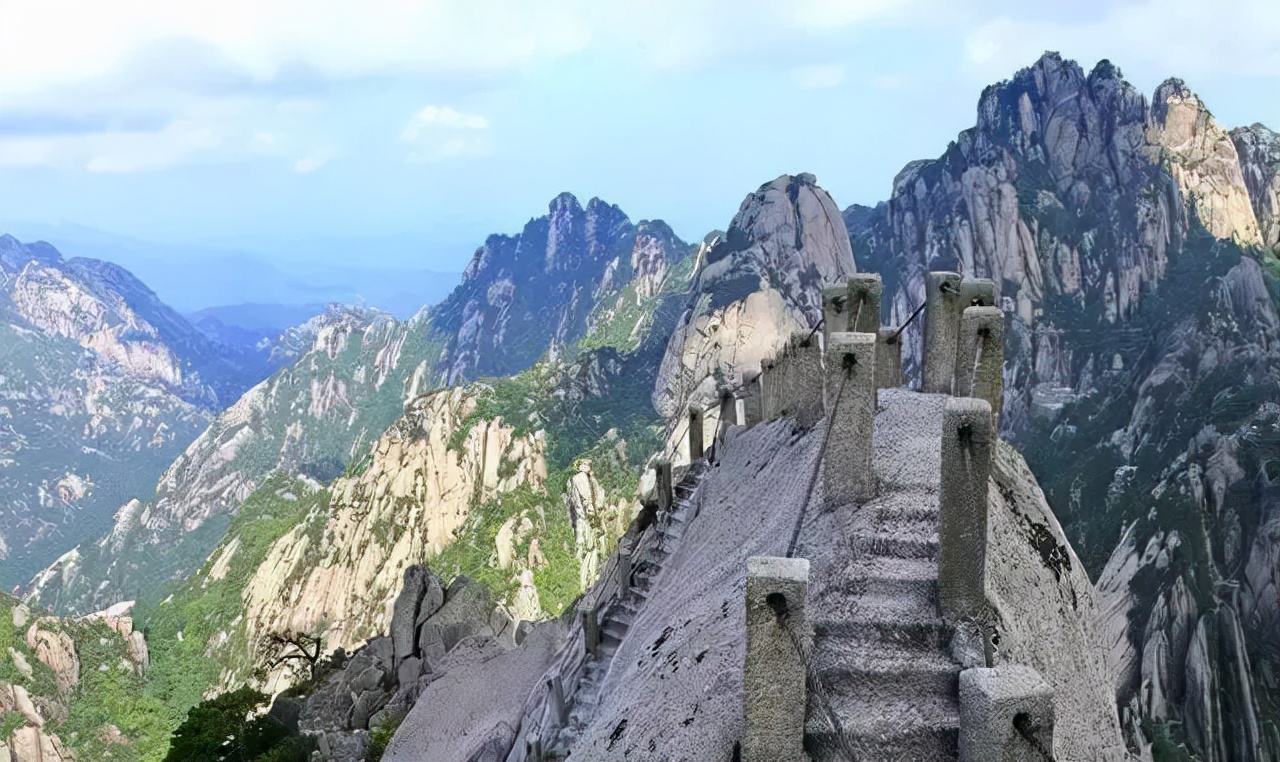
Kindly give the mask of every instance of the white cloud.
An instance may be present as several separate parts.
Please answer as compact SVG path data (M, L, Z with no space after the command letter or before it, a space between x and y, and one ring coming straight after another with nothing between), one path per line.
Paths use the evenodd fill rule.
M970 73L976 81L986 82L1003 79L1036 59L1044 50L1057 50L1078 60L1086 69L1106 57L1127 71L1140 69L1159 77L1176 76L1191 79L1202 77L1280 76L1280 3L1275 0L1234 0L1210 6L1201 0L1147 0L1110 6L1104 13L1082 19L1030 20L1006 13L969 29L964 44Z
M331 148L326 148L300 158L294 162L294 171L299 174L307 174L315 171L323 166L336 155L336 151Z
M422 108L412 116L402 131L400 137L401 142L411 146L406 159L413 162L431 162L484 156L492 153L492 147L485 133L489 127L489 119L480 115L461 112L449 106L440 106L431 104Z
M426 105L411 118L401 134L401 140L407 142L415 140L426 131L435 128L471 130L480 130L487 129L489 125L487 118L479 115L462 113L448 106Z
M841 64L825 64L799 67L792 70L793 77L798 85L804 89L823 89L835 87L841 84L845 78L845 67Z

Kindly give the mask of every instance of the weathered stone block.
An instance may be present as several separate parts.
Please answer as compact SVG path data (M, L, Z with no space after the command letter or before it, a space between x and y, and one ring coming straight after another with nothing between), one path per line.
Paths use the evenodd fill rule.
M424 566L412 565L405 570L403 577L403 586L394 603L390 631L394 652L394 661L396 665L416 653L416 622L420 604L427 585L428 572Z
M717 430L717 438L722 439L727 432L729 427L734 425L738 425L736 400L732 392L725 390L721 393Z
M883 290L881 276L876 273L858 273L850 276L848 283L848 302L849 326L848 330L861 333L876 333L880 326L881 305Z
M988 525L988 486L993 445L992 413L990 405L984 400L972 398L955 398L947 400L943 416L941 450L941 478L939 500L939 536L938 571L942 616L954 622L966 617L982 617L987 609L985 586L985 565Z
M813 426L823 416L823 371L817 337L811 336L809 330L792 335L787 385L787 412L802 426Z
M902 386L901 349L901 336L895 337L896 329L885 327L880 327L877 332L876 359L876 388L894 388Z
M744 762L801 762L808 760L802 747L806 712L806 666L800 649L808 649L811 637L805 611L809 564L805 558L750 557L747 562L746 597L746 654L744 664L744 705L746 732L742 747Z
M690 404L688 422L688 438L689 458L691 462L703 458L704 454L704 414L701 407Z
M822 464L825 504L829 508L864 502L875 495L876 481L872 465L873 445L872 440L875 409L875 367L876 337L874 333L832 333L826 353L825 405L831 428Z
M1004 317L999 308L988 306L966 307L962 315L959 337L954 384L954 395L959 396L974 397L986 400L991 407L994 416L998 416L1002 402L1002 384Z
M656 487L659 511L669 511L673 504L672 464L670 460L664 458L654 462Z
M772 359L762 361L759 379L761 394L761 405L762 421L772 421L777 415L779 404L778 400L777 367L776 361Z
M848 305L848 286L834 286L825 288L822 290L824 313L824 345L829 346L829 338L832 333L848 332L850 328Z
M749 427L757 424L764 420L762 405L761 374L757 372L746 372L744 376L743 399L743 415L742 419L745 425Z
M959 746L959 762L1043 762L1047 753L1052 756L1055 715L1052 689L1034 668L1021 665L1004 665L994 668L978 668L963 670L959 679L960 717Z
M924 362L922 392L951 394L956 359L961 301L960 290L961 276L956 272L929 272L926 279Z
M961 280L960 287L960 310L973 306L996 306L996 298L995 283L991 279L973 278L966 277Z

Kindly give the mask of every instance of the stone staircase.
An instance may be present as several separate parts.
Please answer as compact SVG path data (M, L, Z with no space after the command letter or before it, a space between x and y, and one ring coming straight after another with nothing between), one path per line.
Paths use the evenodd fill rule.
M845 505L813 518L802 533L800 556L808 555L803 546L812 547L812 569L807 607L815 638L807 661L828 701L822 702L811 686L804 744L814 762L845 760L956 760L959 727L958 680L960 669L947 650L950 634L938 614L938 493L941 464L937 433L943 397L883 389L876 424L875 470L880 481L879 496L861 506ZM841 731L832 728L827 710L834 715ZM911 426L915 419L931 421L928 425ZM882 428L895 436L879 436Z
M700 479L709 466L704 459L691 463L679 482L672 486L673 502L671 511L657 517L656 521L637 538L632 552L633 560L632 584L628 595L620 600L614 600L607 604L601 616L601 636L597 655L586 658L579 673L577 684L571 692L571 704L562 739L566 741L578 736L592 717L600 698L599 692L618 649L663 570L664 562L673 554L698 507L693 499Z

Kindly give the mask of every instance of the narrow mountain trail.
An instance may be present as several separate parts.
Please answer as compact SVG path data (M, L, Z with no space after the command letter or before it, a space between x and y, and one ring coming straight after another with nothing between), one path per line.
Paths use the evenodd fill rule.
M877 497L862 505L846 505L824 512L813 497L796 554L812 562L806 613L815 633L808 660L840 728L837 732L811 690L805 745L814 762L846 760L851 752L857 760L944 760L956 758L958 734L958 678L961 667L948 654L949 632L938 613L938 499L941 463L940 434L945 396L882 389L875 423L874 467L880 483Z

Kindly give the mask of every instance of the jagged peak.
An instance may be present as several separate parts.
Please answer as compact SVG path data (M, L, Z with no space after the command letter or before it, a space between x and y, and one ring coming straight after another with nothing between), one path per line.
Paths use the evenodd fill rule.
M1163 122L1167 116L1169 107L1173 105L1188 104L1201 111L1208 111L1200 97L1181 79L1176 77L1172 77L1167 79L1156 88L1152 100L1152 115L1159 121Z
M565 190L553 198L548 205L548 213L554 217L558 212L567 211L573 214L580 213L584 211L582 206L575 195Z

